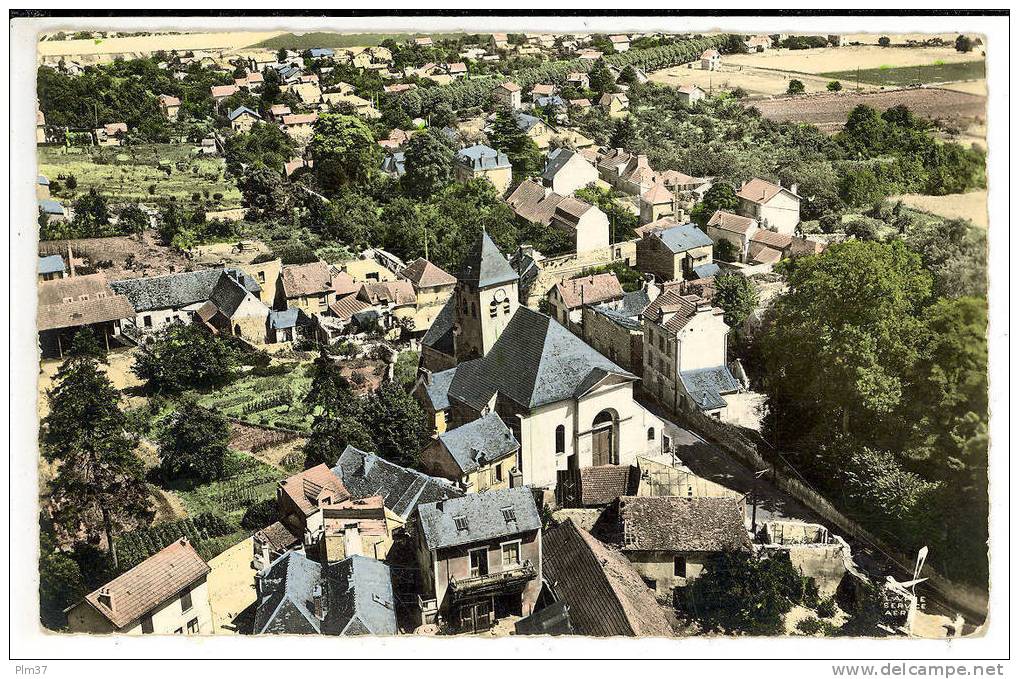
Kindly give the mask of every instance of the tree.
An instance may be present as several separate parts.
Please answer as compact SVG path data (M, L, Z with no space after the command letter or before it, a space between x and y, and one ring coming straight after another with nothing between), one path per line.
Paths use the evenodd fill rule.
M426 424L426 416L415 398L398 383L393 382L385 385L380 389L367 397L364 412L367 429L371 436L374 446L374 450L387 459L404 466L410 466L417 462L419 454L431 432Z
M967 53L973 49L973 41L970 37L963 35L959 35L955 41L955 48L958 52Z
M621 84L629 86L639 82L636 71L632 65L627 65L620 73L616 81L617 84Z
M193 482L204 483L223 478L229 429L226 419L218 412L202 408L194 398L189 397L182 400L165 422L159 436L160 471L164 479L170 481L181 479Z
M114 567L118 564L115 547L115 533L146 521L152 516L141 462L134 453L134 444L126 429L126 418L119 406L120 395L100 367L100 362L88 351L73 352L57 372L55 386L48 394L50 410L41 423L41 444L43 459L59 465L50 486L50 510L54 523L69 539L94 541L102 535Z
M40 619L46 629L57 631L66 628L67 622L65 610L82 599L87 592L79 567L71 557L60 550L52 527L42 512L39 521L40 542L39 573Z
M603 59L598 59L588 73L590 86L591 89L599 94L616 92L617 89L614 77Z
M801 94L805 92L805 87L803 82L797 79L793 79L789 81L787 90L787 94L794 95Z
M540 173L544 168L544 157L534 141L519 125L515 114L504 109L497 112L496 118L488 135L489 142L496 149L506 154L512 166L514 181L518 182L526 178Z
M381 151L370 128L363 120L356 116L337 114L321 114L315 123L313 136L308 149L314 161L314 172L320 188L330 196L344 185L363 182L377 172L381 161Z
M265 166L256 166L245 171L238 181L238 187L241 192L243 203L247 210L246 217L252 221L273 221L290 222L293 217L294 201L283 181L282 175L278 171Z
M277 62L282 64L287 62L288 56L288 51L282 47L277 50L276 56Z
M363 413L363 401L354 394L348 381L342 375L336 363L323 350L313 365L311 386L304 400L314 416L311 432L305 447L305 467L309 468L318 464L334 465L348 444L363 449L371 449L372 441Z
M715 211L720 210L732 212L736 210L739 204L735 190L732 185L724 181L719 181L714 184L706 191L702 200L691 210L691 219L703 229Z
M378 236L381 231L381 225L378 214L378 207L371 197L349 186L344 188L322 209L321 222L321 233L324 238L337 241L358 252L378 242Z
M632 148L637 136L637 132L633 122L629 116L620 119L615 122L609 144L614 148Z
M784 633L783 618L794 605L807 601L816 589L811 579L800 577L787 558L777 554L768 558L756 555L749 551L725 551L713 559L689 588L687 607L690 613L706 631L732 634L773 635Z
M886 36L881 36L878 40L878 45L882 47L889 47L891 43L890 38Z
M411 261L424 254L424 248L427 237L425 226L419 212L417 201L404 197L398 197L386 204L382 209L380 220L382 227L381 247L386 250L395 254L405 261Z
M150 387L157 392L178 393L194 388L206 388L224 383L231 378L238 354L224 339L213 335L197 324L173 324L158 334L146 351L138 352L133 370L138 377L148 381Z
M118 215L118 221L117 225L120 232L126 234L136 234L141 232L148 228L150 221L147 213L142 210L137 203L130 203L122 208Z
M842 86L841 82L837 80L832 80L827 85L827 90L833 92L837 92L842 90Z
M107 235L110 222L110 214L106 198L99 193L95 188L91 188L88 192L77 199L73 202L74 214L74 226L83 237L96 237Z
M442 102L432 109L429 123L431 128L441 129L447 127L455 127L458 122L458 118L450 103Z
M248 132L235 134L227 138L225 144L225 157L227 169L231 174L239 175L249 168L267 167L279 172L283 172L284 164L296 155L296 145L293 139L276 125L264 123L256 123Z
M724 311L724 321L730 328L737 329L741 327L748 316L756 308L758 301L757 291L752 281L739 273L730 272L717 275L715 279L716 292L713 303Z
M401 179L401 184L408 195L418 199L424 199L445 186L450 182L453 170L453 153L430 132L417 134L408 142L405 154L405 163L406 173Z

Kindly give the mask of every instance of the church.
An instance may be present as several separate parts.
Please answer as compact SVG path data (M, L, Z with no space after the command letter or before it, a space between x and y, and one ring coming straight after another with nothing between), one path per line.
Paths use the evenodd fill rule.
M484 230L462 261L454 293L423 340L421 369L435 371L456 369L448 383L449 427L454 428L493 412L499 415L520 444L512 484L552 489L556 485L557 471L604 465L631 465L637 456L662 452L662 422L633 399L633 387L639 378L603 356L549 316L519 304L518 275Z

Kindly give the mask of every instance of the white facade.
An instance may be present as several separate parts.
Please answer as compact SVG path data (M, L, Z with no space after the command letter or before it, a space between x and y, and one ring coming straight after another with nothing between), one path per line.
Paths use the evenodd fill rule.
M68 628L70 632L112 633L132 635L153 634L214 634L214 628L206 578L203 576L200 580L189 587L190 604L182 592L168 599L140 618L131 622L122 629L115 630L111 622L90 604L83 601L68 611ZM151 631L144 628L150 624L151 619Z
M762 228L776 231L782 234L793 235L800 220L800 198L790 191L783 189L766 202L755 202L740 197L740 214L755 218Z
M573 153L569 159L554 175L551 180L551 188L555 193L568 196L592 183L596 182L598 178L598 171L591 162L578 153Z
M189 324L193 322L195 312L204 304L200 302L177 309L162 309L138 312L134 320L136 328L143 333L153 333L158 332L175 323Z
M605 213L596 207L592 207L583 214L579 219L576 226L576 252L584 252L608 247L610 226L608 217Z

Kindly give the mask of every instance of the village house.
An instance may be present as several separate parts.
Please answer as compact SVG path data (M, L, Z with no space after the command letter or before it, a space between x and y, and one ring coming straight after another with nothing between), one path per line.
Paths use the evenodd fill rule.
M228 118L233 131L243 133L249 132L254 125L262 120L260 115L256 112L246 107L242 106L235 109L228 114Z
M434 373L423 366L418 369L418 374L412 394L421 406L425 414L426 425L434 436L446 432L450 406L448 398L449 385L455 372L455 367Z
M750 243L750 235L758 231L758 225L755 219L738 215L721 210L716 210L706 225L706 233L718 247L719 241L726 241L731 244L732 250L736 255L736 261L743 262L748 261L748 250Z
M36 189L36 195L37 201L49 200L51 198L50 189L50 179L46 176L41 174L37 176Z
M624 369L638 376L643 375L643 352L644 332L642 322L643 311L659 294L660 288L651 281L645 281L642 289L623 294L622 298L597 304L587 304L582 309L582 338L596 350Z
M770 37L766 35L754 35L744 40L744 45L748 53L765 53L771 46L772 42Z
M776 231L783 234L793 234L800 222L800 197L796 192L796 184L788 189L759 178L754 178L741 186L736 195L739 200L737 211L741 215L754 218L762 228Z
M348 274L338 271L332 271L330 265L322 261L296 265L283 265L277 290L276 308L301 308L307 315L325 313L331 303L338 298L356 292L358 288Z
M463 261L452 303L446 306L433 327L448 313L454 317L449 324L457 370L448 391L452 426L458 426L494 411L502 417L522 447L516 467L523 484L552 489L556 485L556 471L608 464L629 464L633 456L647 450L657 453L660 443L661 422L633 400L634 375L618 367L548 316L519 305L518 276L484 231Z
M309 113L307 114L293 114L283 115L280 126L283 131L294 140L298 150L302 150L311 140L314 134L313 127L318 118L318 113Z
M170 121L176 121L181 103L179 98L166 94L162 94L158 96L158 101L161 113Z
M292 112L289 106L285 104L275 104L270 107L268 114L269 118L279 125L282 121L283 117L291 114Z
M553 138L557 134L557 130L538 117L523 113L519 111L515 113L515 119L519 129L523 131L533 140L540 150L544 150L548 148Z
M257 605L253 630L254 634L317 634L337 636L394 635L399 633L395 610L396 604L389 565L371 558L355 555L335 563L322 564L299 552L287 552L256 576Z
M600 273L564 280L552 288L546 295L551 311L551 315L565 327L583 338L583 319L582 310L584 306L623 299L624 292L615 273Z
M677 88L677 93L682 104L686 106L693 106L706 97L706 92L696 85L684 85Z
M566 82L568 85L581 90L585 90L589 88L590 84L590 80L587 73L577 71L579 72L572 72L567 75Z
M609 149L598 161L597 168L600 178L619 191L631 195L641 195L653 186L658 175L651 167L646 155L640 154L632 154L620 148Z
M348 108L352 109L354 113L364 118L371 120L376 120L382 117L382 113L374 106L372 102L353 94L333 93L326 93L322 95L322 100L334 109L341 110Z
M597 207L568 195L561 195L539 184L536 180L528 179L520 184L506 200L517 216L526 221L561 230L572 235L573 252L585 252L609 246L609 217Z
M492 33L489 43L492 50L497 50L506 49L509 45L507 33Z
M217 108L222 101L239 92L240 88L235 84L230 85L212 86L210 89L211 96Z
M386 139L378 141L379 146L388 151L396 151L402 149L411 139L412 133L398 128L393 128Z
M142 635L147 634L213 634L213 623L207 581L211 569L186 538L181 538L89 594L67 610L68 630L73 633Z
M441 433L425 447L420 456L422 469L427 473L453 481L470 494L509 488L511 474L516 462L519 444L497 414L490 413L473 421Z
M717 49L707 49L700 56L700 61L701 69L704 70L714 71L719 69L721 65L721 56Z
M624 35L609 35L609 40L616 52L625 52L629 50L630 46L630 40L628 36Z
M625 116L629 109L629 101L627 96L623 93L614 93L606 92L601 97L598 103L606 112L611 118L620 118Z
M743 500L726 497L666 497L624 497L619 499L619 520L622 537L622 552L649 587L653 587L658 597L676 603L683 603L683 590L702 574L713 558L726 551L750 550L750 540L745 524Z
M121 122L107 124L94 130L96 144L100 146L122 146L128 131L127 123Z
M300 536L304 545L310 545L321 535L323 528L322 506L341 502L351 498L349 493L339 478L324 464L319 464L278 482L276 493L279 520L293 535Z
M296 80L285 85L283 89L298 96L302 103L307 104L318 104L322 98L322 93L317 76L311 75L306 76L301 76Z
M807 238L780 233L764 229L759 229L753 232L749 240L746 260L749 265L770 265L776 263L782 259L808 254L819 254L823 248L823 244Z
M64 351L69 348L74 337L81 328L87 327L92 330L100 344L109 351L112 339L116 342L120 335L123 321L134 317L135 313L127 297L116 293L110 286L103 273L57 278L41 282L38 286L38 301L37 324L41 351L44 357L63 356Z
M656 182L645 192L640 197L639 204L641 224L647 224L658 220L664 217L679 219L680 211L676 195L661 183Z
M210 297L219 280L225 273L223 269L206 269L197 271L177 273L154 277L144 277L110 282L111 286L115 292L126 296L136 311L132 326L141 333L157 332L174 323L192 323L198 310ZM242 283L248 291L256 295L260 293L260 287L249 277L241 276Z
M308 330L313 324L306 314L301 309L293 308L282 310L270 310L267 320L267 329L266 342L271 344L293 342L301 339L308 335Z
M422 37L415 37L413 41L415 46L424 47L432 47L434 44L432 37L424 36Z
M400 277L410 282L414 289L416 309L414 317L414 331L423 332L427 330L450 297L456 284L456 279L451 275L424 258L418 258L409 264L399 273Z
M645 338L644 388L663 404L675 411L693 410L725 420L728 396L743 391L742 385L735 379L727 366L727 339L729 328L724 322L722 310L694 295L683 294L681 290L668 289L658 296L643 312Z
M405 165L406 159L404 151L398 151L388 150L384 156L380 165L380 170L389 176L395 179L402 177L406 172L406 167Z
M508 615L531 615L541 587L541 522L532 492L527 486L473 494L418 506L417 555L422 590L420 600L422 623L443 622L455 631L478 632L486 630L497 620Z
M465 182L478 177L483 177L489 180L495 187L498 194L503 194L510 187L512 180L512 167L506 154L482 144L478 144L461 150L456 154L455 174L458 181Z
M582 98L578 99L572 99L567 102L569 108L578 110L583 111L592 107L592 104L590 100L586 98Z
M571 195L576 191L596 182L598 178L598 172L594 165L580 153L564 147L559 147L549 152L542 178L543 184L554 192L563 195Z
M403 323L408 323L412 324L417 312L417 303L415 290L409 281L401 280L367 283L362 284L357 294L357 298L369 306L377 315L382 329L396 333L394 337L398 337ZM408 327L408 331L413 331L414 327Z
M389 94L398 94L418 88L417 85L413 83L395 83L397 84L385 85L383 88L384 93Z
M668 637L673 635L670 617L629 561L618 551L610 548L579 527L569 518L542 534L544 584L539 603L547 607L557 603L568 607L570 626L577 634L600 637L626 636L637 637Z
M67 270L63 257L57 254L46 256L40 256L38 262L37 273L39 281L45 281L65 278Z
M252 535L253 555L251 566L255 571L261 571L267 568L280 557L290 551L302 547L302 536L294 534L286 525L279 521L276 521L264 528L257 531Z
M530 93L530 97L533 102L542 97L549 97L555 94L556 89L555 85L548 83L539 83L532 86Z
M257 71L247 73L244 77L234 79L235 84L240 88L254 92L259 90L264 84L264 77L262 73Z
M70 208L66 207L57 200L47 199L37 200L39 210L41 215L51 222L59 222L68 221L71 217L70 212Z
M353 258L337 262L334 267L349 276L354 283L367 283L385 281L393 281L399 278L397 272L402 270L406 266L389 253L377 248L365 250Z
M219 278L207 302L198 309L195 315L206 327L218 334L238 337L252 344L264 344L266 340L268 321L270 310L258 297L245 287L244 280L249 278L238 272L226 271Z
M696 268L712 262L712 240L693 223L645 231L637 244L637 268L643 272L653 274L660 281L681 280L686 277L692 277Z

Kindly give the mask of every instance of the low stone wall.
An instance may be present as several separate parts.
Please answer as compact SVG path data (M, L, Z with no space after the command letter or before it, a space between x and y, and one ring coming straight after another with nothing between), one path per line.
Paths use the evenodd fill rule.
M585 269L603 266L622 261L632 266L636 261L636 240L621 242L605 247L579 253L575 253L543 259L537 265L540 271L528 292L526 303L528 307L535 308L548 291L559 282L577 275Z

